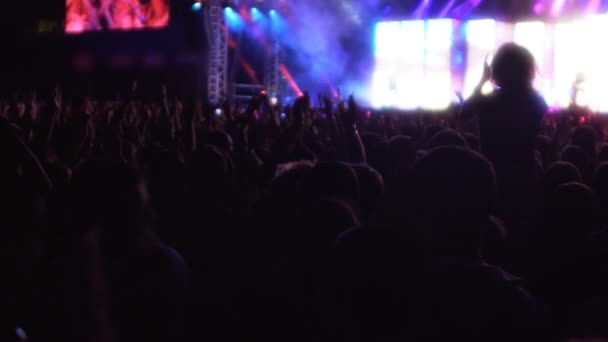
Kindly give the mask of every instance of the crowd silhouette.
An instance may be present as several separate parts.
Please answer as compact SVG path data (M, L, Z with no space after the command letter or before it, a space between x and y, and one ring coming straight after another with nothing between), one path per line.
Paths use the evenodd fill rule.
M136 82L120 99L103 100L80 94L65 95L59 86L47 97L27 92L4 97L0 109L0 183L0 212L2 216L0 333L3 341L478 341L564 341L608 339L608 145L604 144L606 120L573 107L552 114L532 86L536 68L533 56L519 45L507 44L500 48L472 97L443 115L364 113L353 97L341 102L322 96L316 109L306 94L290 106L274 105L263 92L245 108L225 103L218 110L199 101L180 101L161 85L155 98L142 99ZM481 95L480 87L490 79L498 86L491 95Z

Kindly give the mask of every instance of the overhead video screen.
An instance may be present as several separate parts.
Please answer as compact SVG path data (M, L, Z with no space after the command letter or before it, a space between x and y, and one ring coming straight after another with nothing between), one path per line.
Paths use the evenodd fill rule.
M66 0L66 21L65 32L71 34L108 30L133 30L162 28L168 26L170 17L170 7L169 0Z
M450 56L452 44L453 21L447 20L429 20L381 22L375 26L375 47L374 51L376 63L373 75L371 101L374 108L389 107L403 109L442 109L448 107L453 96L452 81L452 74L450 68Z

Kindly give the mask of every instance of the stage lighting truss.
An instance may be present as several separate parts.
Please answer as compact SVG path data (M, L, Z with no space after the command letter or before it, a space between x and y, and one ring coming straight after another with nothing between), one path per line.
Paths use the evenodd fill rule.
M225 25L225 21L222 0L210 0L207 7L207 20L209 39L209 55L208 78L208 88L209 100L211 103L218 104L225 100L227 96L228 56L228 39Z
M280 90L281 75L280 70L280 66L281 60L280 59L281 49L280 44L277 39L272 39L268 47L266 52L264 81L266 89L270 97L279 97Z

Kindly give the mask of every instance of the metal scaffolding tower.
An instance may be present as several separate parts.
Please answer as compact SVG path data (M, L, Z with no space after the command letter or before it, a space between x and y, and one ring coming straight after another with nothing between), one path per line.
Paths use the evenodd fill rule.
M222 4L222 0L210 0L207 9L207 18L206 23L209 45L208 87L209 99L210 103L218 104L226 99L227 95L228 75L228 35L226 27Z
M267 92L270 97L277 97L278 99L280 93L281 79L280 67L281 53L280 43L276 39L272 38L266 52L265 66L264 77L264 81Z

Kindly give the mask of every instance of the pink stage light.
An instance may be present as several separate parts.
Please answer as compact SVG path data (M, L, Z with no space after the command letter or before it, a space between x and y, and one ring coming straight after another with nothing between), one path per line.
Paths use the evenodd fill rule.
M533 12L537 15L541 15L545 10L545 3L544 5L543 1L539 1L534 5L533 10Z
M254 69L248 61L241 55L239 55L239 60L245 71L253 82L258 85L261 85L261 83L257 77L256 73Z
M553 3L553 5L551 11L551 15L555 17L558 17L562 12L566 2L566 0L555 0Z
M279 68L281 72L287 81L288 83L296 93L299 97L303 95L303 93L298 85L290 72L284 64L279 64Z
M587 5L586 8L586 13L590 14L594 14L599 12L602 4L602 0L590 0Z

